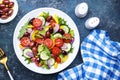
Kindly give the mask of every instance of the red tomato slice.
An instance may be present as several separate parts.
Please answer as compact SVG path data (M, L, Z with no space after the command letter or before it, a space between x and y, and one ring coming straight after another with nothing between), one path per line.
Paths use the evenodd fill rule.
M72 40L72 36L68 33L67 33L63 35L63 39L65 43L70 43Z
M62 36L67 39L71 39L73 37L68 33L66 33Z
M37 38L36 37L35 42L39 44L43 44L44 40L43 42L43 39Z
M60 54L61 50L57 47L53 47L52 52L52 53L54 56L58 56Z
M30 41L29 37L22 37L20 41L21 45L25 47L29 46L30 42Z
M61 58L59 57L57 57L56 60L57 63L61 63Z
M47 38L46 40L45 38L44 44L49 48L51 48L53 44L53 41L51 39Z
M36 18L35 18L32 23L35 28L36 26L36 28L41 26L42 25L42 21L40 19Z
M63 43L63 39L59 38L58 38L56 39L55 40L55 45L58 47L62 47L64 42Z

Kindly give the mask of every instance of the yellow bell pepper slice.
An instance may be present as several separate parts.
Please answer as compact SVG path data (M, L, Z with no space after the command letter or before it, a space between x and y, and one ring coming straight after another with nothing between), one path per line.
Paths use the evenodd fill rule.
M24 48L20 43L19 46L21 49L25 49Z
M64 29L64 25L63 25L59 27L61 28L59 29Z
M59 23L58 18L59 17L55 14L54 13L53 18L56 22L57 23Z
M63 57L62 62L66 62L68 58L68 55L67 55Z
M54 69L57 69L58 68L58 64L59 63L55 62L54 67Z
M31 34L31 38L34 42L35 38L35 34L39 31L38 30L34 30Z

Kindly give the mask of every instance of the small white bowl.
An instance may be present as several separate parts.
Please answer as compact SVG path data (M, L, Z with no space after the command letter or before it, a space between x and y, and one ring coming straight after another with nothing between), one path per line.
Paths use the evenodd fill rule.
M18 4L17 0L9 0L13 2L14 2L13 13L10 17L6 19L1 19L0 17L0 23L7 23L14 19L16 16L18 12Z

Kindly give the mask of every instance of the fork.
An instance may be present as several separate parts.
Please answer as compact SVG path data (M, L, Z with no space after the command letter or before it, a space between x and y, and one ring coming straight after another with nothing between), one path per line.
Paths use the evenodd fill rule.
M4 65L8 73L11 80L14 80L8 68L6 62L7 64L7 59L8 59L5 54L3 50L0 48L0 63Z

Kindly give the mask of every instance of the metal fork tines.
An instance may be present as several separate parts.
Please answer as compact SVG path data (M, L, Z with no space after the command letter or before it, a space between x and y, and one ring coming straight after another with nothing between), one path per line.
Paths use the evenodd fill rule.
M0 63L4 65L9 75L11 80L14 80L6 64L7 62L7 57L2 49L0 47Z

